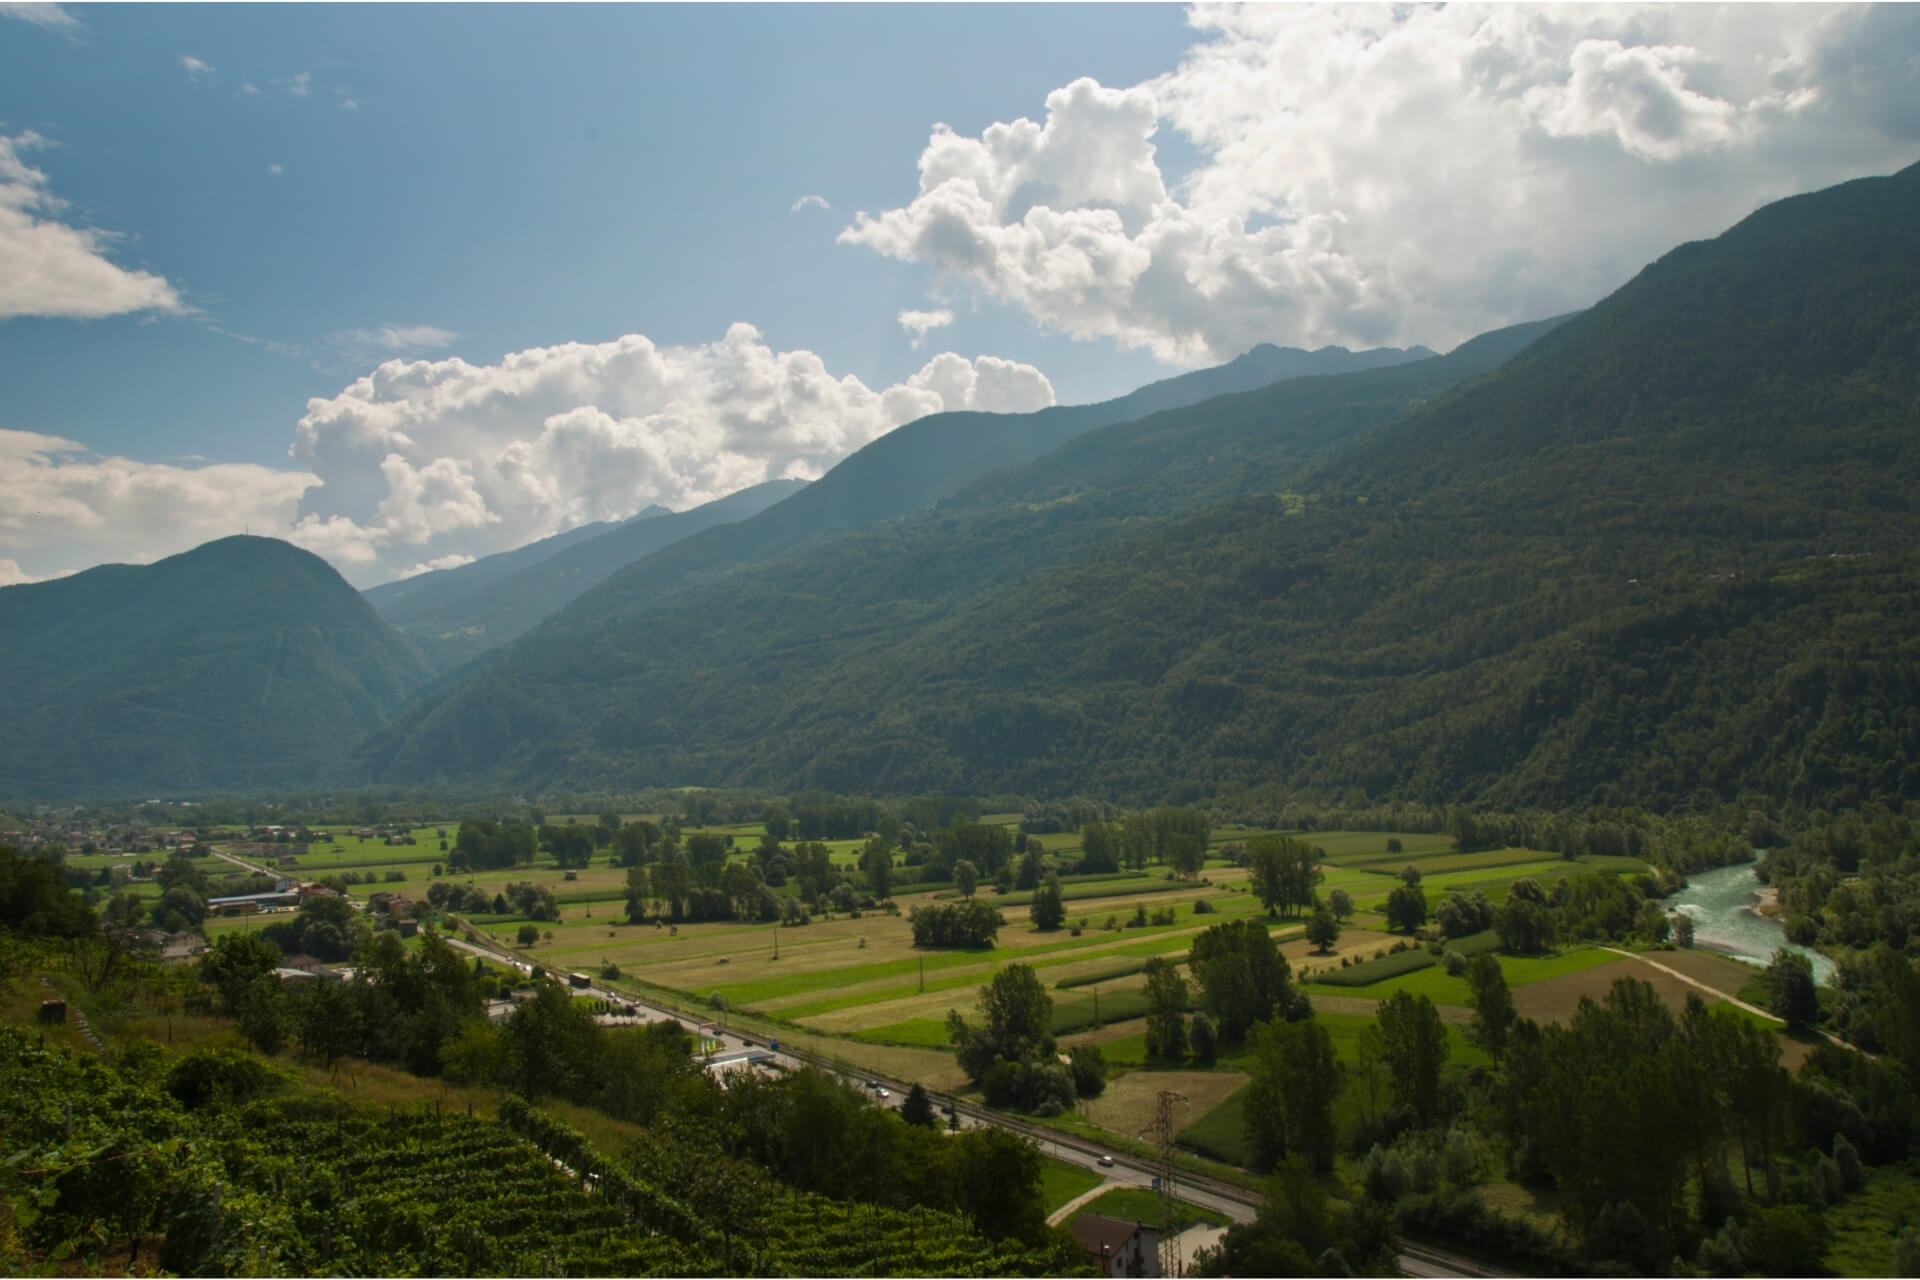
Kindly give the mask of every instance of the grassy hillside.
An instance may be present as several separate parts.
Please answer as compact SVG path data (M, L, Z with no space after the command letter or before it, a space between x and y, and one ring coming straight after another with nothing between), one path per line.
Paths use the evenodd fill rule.
M68 795L304 785L332 770L427 678L427 666L416 648L390 628L323 560L280 541L234 536L146 566L107 565L65 579L0 589L0 716L8 730L0 744L0 793L43 800Z

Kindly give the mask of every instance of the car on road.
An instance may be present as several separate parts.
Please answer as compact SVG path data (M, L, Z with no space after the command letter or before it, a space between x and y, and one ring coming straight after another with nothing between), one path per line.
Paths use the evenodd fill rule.
M1098 1165L1102 1167L1109 1168L1115 1166L1115 1158L1109 1155L1101 1155L1097 1161Z
M881 1099L888 1099L891 1095L888 1089L882 1087L877 1090L877 1097Z

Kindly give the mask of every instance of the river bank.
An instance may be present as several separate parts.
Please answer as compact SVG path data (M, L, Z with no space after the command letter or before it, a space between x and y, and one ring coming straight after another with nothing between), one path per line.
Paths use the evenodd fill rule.
M1686 887L1666 900L1668 912L1685 914L1693 920L1695 945L1764 968L1780 946L1810 959L1817 983L1828 986L1834 974L1834 962L1810 948L1787 942L1777 911L1765 910L1773 904L1774 890L1758 881L1753 862L1692 874Z

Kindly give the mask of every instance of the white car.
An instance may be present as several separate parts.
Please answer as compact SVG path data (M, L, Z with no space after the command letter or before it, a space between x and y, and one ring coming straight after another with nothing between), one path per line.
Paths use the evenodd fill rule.
M1097 1161L1098 1165L1105 1168L1112 1168L1115 1164L1114 1156L1106 1155L1101 1155Z

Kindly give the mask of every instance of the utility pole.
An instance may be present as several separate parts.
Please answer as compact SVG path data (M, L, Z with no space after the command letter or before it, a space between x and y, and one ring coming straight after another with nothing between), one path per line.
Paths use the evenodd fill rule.
M1181 1250L1178 1237L1177 1168L1175 1163L1176 1103L1185 1111L1188 1097L1163 1089L1158 1095L1156 1123L1140 1135L1152 1139L1158 1147L1157 1175L1154 1181L1159 1205L1159 1255L1161 1275L1170 1279L1182 1276Z

